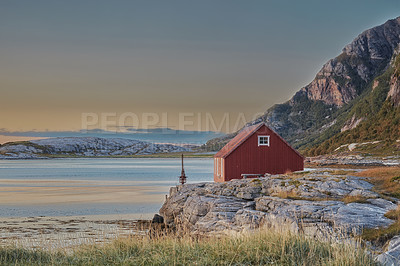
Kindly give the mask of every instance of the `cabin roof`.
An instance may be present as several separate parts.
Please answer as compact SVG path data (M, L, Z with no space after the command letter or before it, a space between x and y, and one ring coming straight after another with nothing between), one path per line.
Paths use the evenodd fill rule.
M265 126L281 139L284 143L296 153L303 158L304 158L301 154L290 145L278 134L264 123L259 123L243 129L230 141L219 151L214 155L214 157L219 158L225 158L244 142L258 130L263 126Z
M238 147L246 140L256 131L263 125L265 124L261 123L242 129L232 140L231 140L219 151L216 153L214 157L222 158L226 157Z

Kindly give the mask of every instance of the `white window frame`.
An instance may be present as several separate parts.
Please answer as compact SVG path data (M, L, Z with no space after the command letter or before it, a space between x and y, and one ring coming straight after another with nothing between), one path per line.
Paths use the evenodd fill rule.
M259 135L258 138L258 146L270 146L270 135ZM267 143L261 143L261 139L263 138L266 138L267 139Z

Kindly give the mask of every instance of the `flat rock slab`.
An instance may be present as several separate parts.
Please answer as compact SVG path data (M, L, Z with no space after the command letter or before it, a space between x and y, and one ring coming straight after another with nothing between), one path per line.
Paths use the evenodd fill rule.
M377 256L376 260L384 265L400 265L400 236L395 236L389 243L388 247L388 251L385 252Z
M291 175L277 175L261 178L237 180L221 183L207 183L189 184L172 188L169 196L160 211L166 223L173 226L178 224L188 226L194 233L209 234L220 233L226 231L240 231L251 228L257 228L261 223L286 222L293 224L294 230L301 230L312 235L331 233L338 228L358 233L364 228L375 228L389 225L394 222L383 215L388 211L394 209L398 206L386 199L380 198L378 194L371 190L373 186L361 178L350 175L352 171L335 174L335 171L323 170L310 171ZM345 196L365 197L365 203L346 203L341 200ZM290 195L294 195L291 199Z

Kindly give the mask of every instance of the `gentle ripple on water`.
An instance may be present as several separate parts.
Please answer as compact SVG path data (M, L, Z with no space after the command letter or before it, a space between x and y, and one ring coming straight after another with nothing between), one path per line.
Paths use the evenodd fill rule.
M82 202L78 204L51 204L32 204L28 202L24 204L5 204L0 202L0 216L52 216L75 215L108 214L143 213L157 212L163 201L156 203L154 201L146 202L146 196L162 194L168 194L169 187L177 185L180 172L180 158L94 158L84 159L65 159L0 161L0 192L18 196L21 192L20 188L48 188L55 189L60 186L60 193L63 193L63 188L75 187L80 189L97 187L103 189L109 187L111 191L115 187L131 187L135 189L142 187L143 200L139 202L120 202L104 203ZM211 182L213 177L213 160L209 158L186 158L185 163L185 170L188 177L188 183L205 182ZM8 189L14 187L19 189Z

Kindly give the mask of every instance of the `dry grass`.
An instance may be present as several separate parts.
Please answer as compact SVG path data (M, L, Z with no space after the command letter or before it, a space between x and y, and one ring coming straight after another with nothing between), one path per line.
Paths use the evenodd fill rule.
M328 172L333 175L347 175L356 173L356 171L354 170L350 170L336 169L338 170L334 170L328 171Z
M393 220L400 220L400 207L399 205L396 209L388 211L385 215L385 217L386 217Z
M310 175L310 171L303 171L295 172L287 171L281 176L284 177L286 179L296 179L304 177L308 175L309 173Z
M321 201L340 200L337 198L331 197L330 195L326 195L326 197L302 197L297 191L293 190L289 191L281 191L277 193L271 194L271 196L278 197L284 199L300 200L313 201Z
M360 195L353 196L349 195L344 196L341 200L340 198L340 200L347 204L350 203L368 203L367 200L369 198L364 197Z
M400 167L380 167L376 168L370 169L354 174L356 176L369 178L368 179L369 182L375 185L375 190L380 193L384 195L400 198Z
M281 191L277 193L272 195L273 196L278 197L284 199L300 199L300 197L298 193L296 191L292 190L290 191Z
M119 239L111 244L82 246L71 254L60 251L55 252L26 250L13 247L5 248L0 248L0 265L22 265L268 265L272 264L277 265L376 265L371 257L362 249L349 244L341 244L324 241L320 241L290 232L289 226L280 225L273 228L262 228L254 232L223 237L195 238L185 235L181 237L174 235L169 235L157 238L135 237Z
M365 170L356 174L355 175L355 176L366 177L370 177L374 178L375 177L392 178L396 176L400 176L400 167L377 167L379 168L374 168Z

